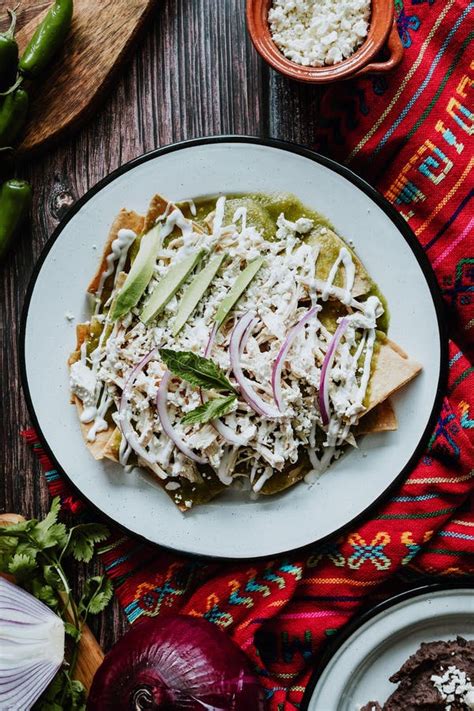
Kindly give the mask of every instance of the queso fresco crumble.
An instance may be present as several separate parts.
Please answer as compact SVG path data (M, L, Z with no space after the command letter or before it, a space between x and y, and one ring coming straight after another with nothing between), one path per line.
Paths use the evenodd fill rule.
M371 4L370 0L274 0L268 16L273 41L287 58L300 65L317 67L336 64L351 56L358 48L367 36L369 24Z

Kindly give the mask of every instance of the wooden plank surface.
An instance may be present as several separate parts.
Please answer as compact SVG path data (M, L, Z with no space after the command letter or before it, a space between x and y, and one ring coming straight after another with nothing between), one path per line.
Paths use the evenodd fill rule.
M30 424L19 380L17 344L21 306L34 264L49 235L69 206L99 180L121 164L146 151L174 141L200 136L231 133L278 137L311 145L318 114L320 90L294 84L268 70L256 55L245 31L244 0L158 0L144 36L132 58L123 69L101 109L75 136L40 158L23 165L17 174L31 181L34 187L33 225L30 232L22 235L17 246L0 268L0 389L2 400L0 423L0 511L18 511L29 517L42 515L46 511L49 499L45 484L32 453L19 436L19 431ZM106 650L126 627L124 617L115 602L93 627ZM0 0L0 11L9 3ZM78 568L75 575L80 581L81 572Z
M71 133L76 125L91 116L108 84L119 70L140 31L156 4L157 0L104 0L75 0L72 24L69 34L46 74L38 80L28 85L30 96L29 120L19 148L19 152L27 154L48 149L53 142ZM47 14L49 3L44 8L44 1L24 0L18 9L19 30L17 36L20 52L24 50L37 27ZM38 14L29 19L36 8Z

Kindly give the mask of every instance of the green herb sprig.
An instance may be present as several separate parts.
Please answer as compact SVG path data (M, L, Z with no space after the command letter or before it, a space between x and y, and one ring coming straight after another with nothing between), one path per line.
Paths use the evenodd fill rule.
M61 711L66 708L72 711L84 711L86 692L81 682L73 679L82 631L89 615L100 613L107 605L113 594L112 583L104 576L94 576L87 579L78 601L74 599L71 586L64 568L65 559L88 563L92 558L96 544L106 540L110 533L105 526L93 523L78 524L69 528L58 520L60 509L60 500L57 496L52 502L51 509L43 521L32 519L6 527L0 527L0 571L13 575L17 583L51 608L65 623L65 630L70 639L70 652L66 663L38 702L34 706L34 711Z
M185 415L181 421L183 425L203 424L223 416L231 411L237 398L236 391L221 368L210 359L187 351L174 351L170 349L160 349L159 353L163 361L171 372L192 385L205 390L215 391L221 393L231 393L227 396L214 398L208 400Z
M189 351L175 351L163 348L159 350L160 356L170 371L175 375L195 386L203 388L207 390L215 390L218 392L229 392L236 393L234 388L221 368L210 359L198 355Z
M211 399L187 413L181 420L182 424L190 424L190 425L199 423L203 424L225 415L232 411L236 399L236 395L228 395L230 396Z

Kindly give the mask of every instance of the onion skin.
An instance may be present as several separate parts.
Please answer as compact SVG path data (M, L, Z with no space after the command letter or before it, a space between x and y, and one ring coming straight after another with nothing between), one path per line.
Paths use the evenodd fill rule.
M145 618L137 623L124 635L107 655L94 678L87 704L87 711L144 711L148 709L199 711L264 711L263 692L256 677L251 672L246 657L227 635L205 619L170 615L162 618Z

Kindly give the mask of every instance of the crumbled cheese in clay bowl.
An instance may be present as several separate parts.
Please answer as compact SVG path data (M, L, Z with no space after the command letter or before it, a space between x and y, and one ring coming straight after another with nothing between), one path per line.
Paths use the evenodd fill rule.
M273 0L268 17L273 41L284 55L292 61L304 66L313 66L334 65L353 55L367 37L370 19L371 0Z
M385 73L398 66L403 56L403 48L395 26L393 0L247 0L247 26L255 48L269 65L287 77L308 83L323 84L369 74Z

